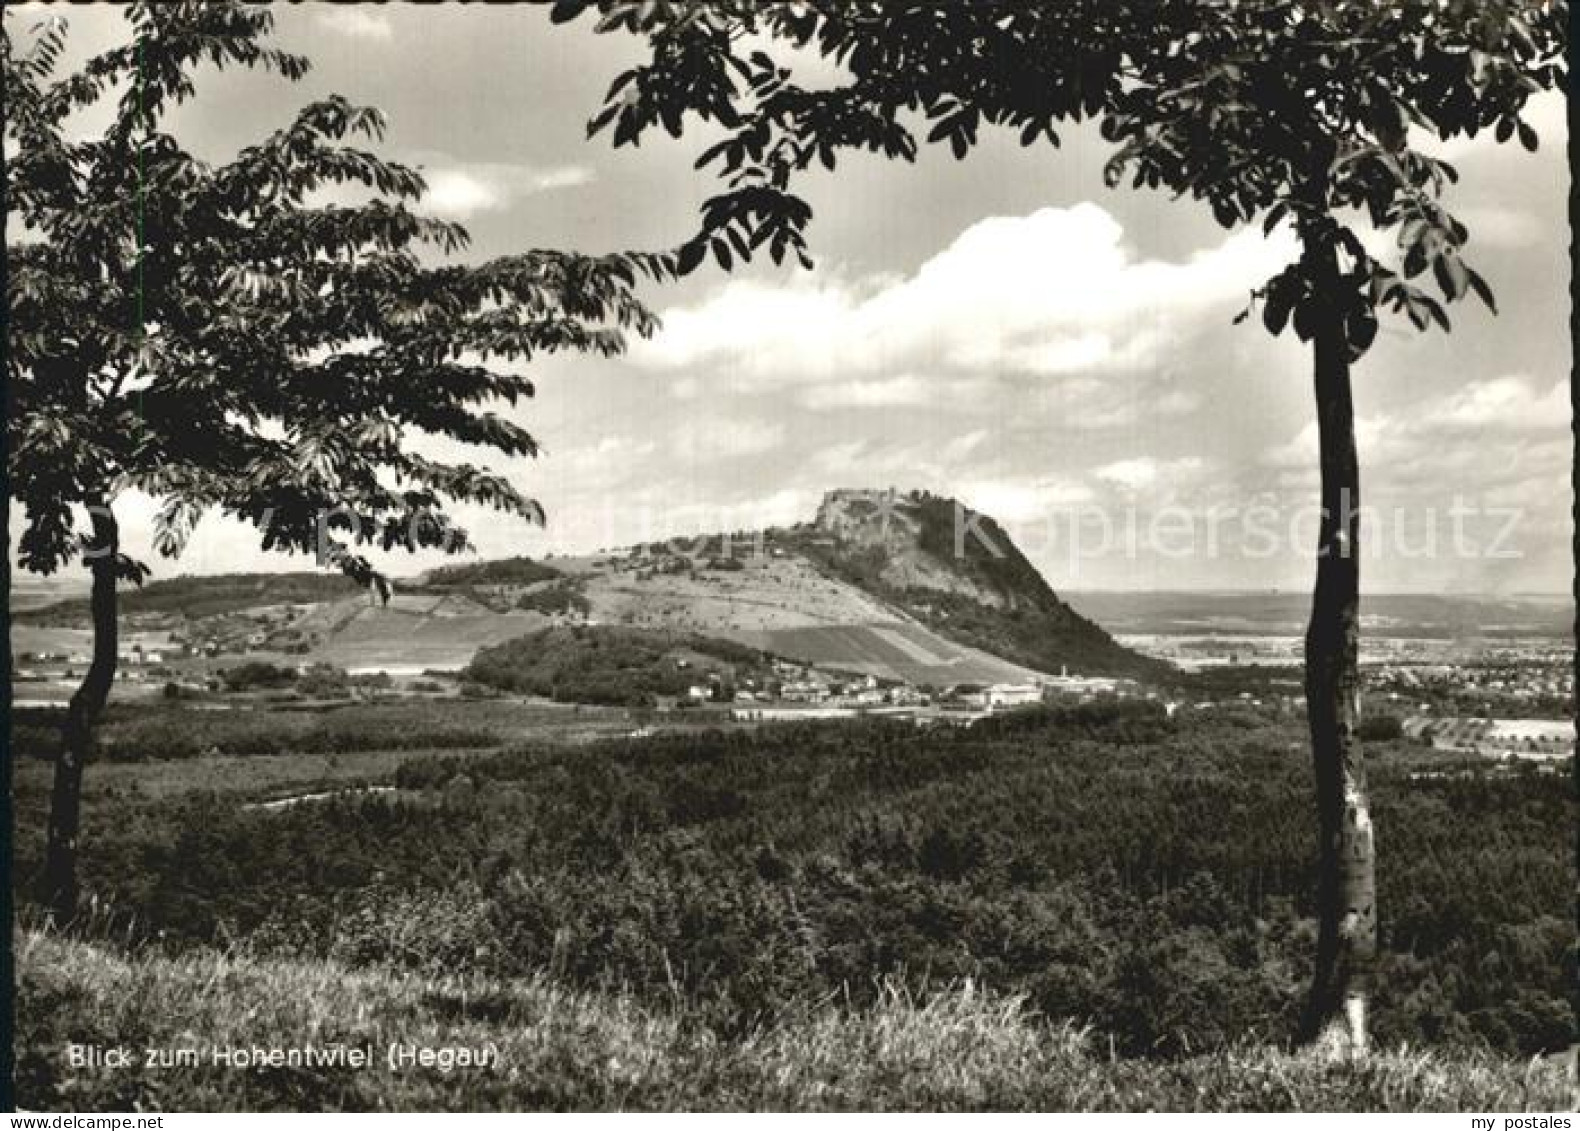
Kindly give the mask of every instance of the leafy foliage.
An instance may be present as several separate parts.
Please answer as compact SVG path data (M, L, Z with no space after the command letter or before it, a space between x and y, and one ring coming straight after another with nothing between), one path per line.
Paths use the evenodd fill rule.
M577 615L586 616L591 610L590 602L583 593L581 585L572 579L564 579L524 593L516 602L515 607L520 610L540 612L549 615Z
M454 503L478 503L540 521L541 509L495 472L420 455L418 439L437 434L513 457L536 454L535 439L493 406L514 405L534 391L518 364L553 351L619 352L625 332L649 333L655 322L633 293L639 280L672 274L668 257L642 254L586 256L540 249L466 266L443 258L468 244L465 229L412 211L426 189L420 173L357 145L382 137L384 116L334 95L308 105L278 131L218 165L195 158L166 128L171 111L192 97L199 64L253 67L298 80L309 63L264 44L274 18L266 6L236 3L128 4L129 39L59 78L65 21L53 19L22 37L4 31L10 209L18 235L8 243L10 480L14 499L27 510L18 550L24 568L49 573L80 553L73 508L107 509L121 492L136 488L158 500L156 549L174 557L202 513L220 511L258 527L264 548L316 552L365 583L373 571L356 546L465 548L468 538L446 512ZM102 131L79 137L77 115L103 109L110 117ZM326 189L351 190L364 204L319 203Z
M480 651L462 675L465 679L503 690L530 693L566 702L634 706L652 706L656 696L683 696L690 687L716 679L721 687L753 674L767 677L772 671L762 653L732 642L694 634L610 626L550 627Z
M1568 10L1565 0L1344 2L1313 6L1288 0L1184 0L1171 4L1078 0L1030 5L1011 0L949 5L876 0L762 4L741 0L678 5L623 0L557 0L552 16L564 22L596 9L598 30L646 37L651 57L617 76L588 132L612 131L614 145L636 144L655 127L679 138L690 115L725 132L697 160L723 177L727 189L703 204L701 230L680 254L679 269L692 270L710 253L726 270L765 247L776 263L790 251L805 265L809 208L792 190L793 177L816 165L833 170L842 151L863 150L912 162L919 145L912 123L926 122L926 140L965 158L988 126L1014 131L1023 145L1058 144L1060 124L1094 119L1115 149L1106 168L1107 181L1185 194L1208 205L1220 224L1292 222L1308 253L1256 291L1270 333L1292 322L1302 340L1312 337L1317 303L1338 302L1353 356L1364 353L1375 337L1379 309L1403 313L1419 328L1449 323L1441 302L1415 281L1429 271L1444 302L1474 294L1492 306L1492 289L1463 259L1469 232L1440 202L1456 171L1416 145L1423 133L1445 139L1487 132L1535 150L1540 139L1521 115L1532 95L1565 84ZM1381 230L1396 230L1404 262L1397 272L1374 259L1345 218L1356 211ZM814 54L839 69L836 82L797 83L796 64ZM1318 268L1336 254L1346 259L1338 290Z

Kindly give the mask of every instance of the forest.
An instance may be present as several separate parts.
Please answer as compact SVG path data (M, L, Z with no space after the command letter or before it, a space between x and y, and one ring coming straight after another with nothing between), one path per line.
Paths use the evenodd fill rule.
M459 966L485 977L547 976L576 989L625 991L658 1004L679 1002L720 1033L740 1035L820 1000L867 1005L900 987L921 999L970 981L1024 999L1034 1016L1086 1025L1120 1057L1175 1058L1250 1039L1277 1045L1290 1037L1313 953L1310 759L1294 721L1231 707L1171 718L1153 703L1117 700L1029 710L960 728L850 721L611 740L579 747L532 743L489 752L414 754L398 764L392 794L355 795L261 812L233 794L89 797L86 817L96 848L83 862L103 930L120 940L174 952L240 944L253 954L434 975ZM1492 765L1435 775L1419 773L1419 752L1382 742L1374 746L1382 917L1375 1023L1379 1045L1425 1044L1529 1055L1569 1046L1576 970L1572 909L1573 791L1565 774ZM36 874L43 797L20 797L17 877Z
M771 660L761 652L727 640L692 633L613 626L574 625L545 628L495 646L482 648L461 675L464 680L497 690L545 696L563 702L638 707L651 707L659 696L685 696L691 686L716 684L722 692L739 680L771 678Z

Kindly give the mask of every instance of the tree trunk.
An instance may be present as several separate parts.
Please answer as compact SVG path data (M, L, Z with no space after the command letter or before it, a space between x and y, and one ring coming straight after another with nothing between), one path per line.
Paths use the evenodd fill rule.
M1360 517L1359 472L1353 415L1348 344L1341 310L1326 304L1314 322L1314 381L1319 430L1322 511L1313 602L1305 643L1305 682L1319 818L1318 939L1315 971L1301 1037L1329 1055L1364 1056L1367 1042L1367 1008L1377 935L1374 837L1362 749L1357 730L1361 707L1358 669ZM1331 248L1317 262L1318 295L1339 295L1341 284Z
M63 742L55 764L48 826L42 898L58 929L65 929L76 920L78 908L77 864L83 767L93 747L94 730L108 698L116 671L118 651L117 592L118 525L107 503L89 505L94 540L88 550L92 584L90 603L93 638L92 658L80 685L71 698L62 730Z

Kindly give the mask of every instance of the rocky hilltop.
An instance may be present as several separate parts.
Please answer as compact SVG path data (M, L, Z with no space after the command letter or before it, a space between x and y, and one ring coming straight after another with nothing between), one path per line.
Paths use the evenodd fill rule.
M797 528L790 534L798 550L824 570L886 601L945 637L1043 672L1144 676L1159 672L1159 664L1120 645L1102 628L1063 602L993 517L976 512L952 498L919 491L840 489L827 492L810 527Z

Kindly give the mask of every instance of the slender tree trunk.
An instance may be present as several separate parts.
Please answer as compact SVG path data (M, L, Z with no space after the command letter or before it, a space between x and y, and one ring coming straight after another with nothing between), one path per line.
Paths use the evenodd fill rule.
M1358 672L1360 521L1359 469L1354 426L1348 345L1341 311L1326 306L1314 325L1314 381L1319 430L1322 514L1314 595L1305 644L1305 683L1319 816L1318 939L1315 969L1301 1039L1332 1055L1364 1056L1367 1042L1367 1010L1377 934L1374 837L1362 749L1357 730L1361 710ZM1331 248L1317 254L1318 295L1337 295L1341 282Z
M42 898L58 929L65 929L75 921L78 909L78 884L77 867L83 766L93 747L95 727L107 701L116 672L118 649L116 566L118 551L118 525L107 503L98 502L89 506L94 539L88 550L92 584L90 603L93 638L92 658L81 683L70 700L63 726L63 742L55 764L48 826Z

